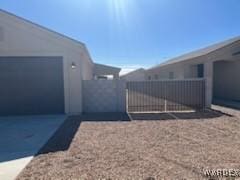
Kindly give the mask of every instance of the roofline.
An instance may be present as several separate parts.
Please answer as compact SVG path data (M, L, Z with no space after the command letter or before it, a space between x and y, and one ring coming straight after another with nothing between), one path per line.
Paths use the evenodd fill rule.
M96 63L94 63L94 65L105 66L105 67L115 69L121 71L122 68L112 66L104 64Z
M135 70L134 70L120 76L123 77L129 75L138 71L145 71L147 70L143 68L139 68Z
M187 58L176 62L171 62L167 63L167 62L179 57L186 55L190 53L193 53L194 51L189 52L189 53L186 53L171 59L167 60L160 64L156 66L150 67L152 68L147 69L147 71L150 70L152 70L163 67L170 65L171 65L184 62L190 60L201 57L209 55L209 54L218 50L220 50L224 48L234 44L238 42L240 42L240 39L237 39L237 40L228 44L224 46L214 50L205 54L196 56L191 58ZM196 51L201 50L201 48L196 50L194 50Z
M86 45L82 42L72 38L68 36L63 34L51 29L41 25L37 23L33 22L29 20L19 16L8 11L4 10L0 8L0 12L1 11L6 14L14 17L19 19L23 21L31 24L47 31L55 34L65 39L67 39L75 43L80 44L84 46Z

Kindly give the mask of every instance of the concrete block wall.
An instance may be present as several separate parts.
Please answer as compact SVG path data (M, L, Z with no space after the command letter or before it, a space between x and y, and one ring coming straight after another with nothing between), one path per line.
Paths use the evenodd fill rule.
M83 112L87 113L94 112L125 112L126 110L126 82L123 80L86 80L88 81L83 81Z

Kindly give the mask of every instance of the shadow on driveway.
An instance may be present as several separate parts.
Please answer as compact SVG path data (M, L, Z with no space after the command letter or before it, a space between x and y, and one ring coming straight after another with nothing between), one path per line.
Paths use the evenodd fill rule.
M39 151L37 154L37 155L42 154L46 154L51 152L64 151L68 149L74 137L80 126L81 122L79 116L74 116L67 118L65 121L55 133L47 142Z
M62 124L67 117L64 115L47 115L45 116L24 116L0 117L0 162L6 162L23 158L34 156L39 150L54 133L58 128Z

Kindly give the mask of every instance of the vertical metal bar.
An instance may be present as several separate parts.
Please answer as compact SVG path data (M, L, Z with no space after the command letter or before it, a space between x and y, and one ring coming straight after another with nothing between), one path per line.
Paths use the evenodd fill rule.
M138 86L138 90L139 94L138 99L139 111L142 111L143 101L143 94L144 96L143 89L142 82L137 82Z
M135 100L137 107L137 111L139 112L140 111L140 107L139 104L140 106L139 99L140 95L139 90L139 84L136 82L134 82L134 86L135 90L136 93L134 94L136 94L135 99Z
M130 99L129 98L131 97L129 93L131 92L130 88L129 87L129 83L131 82L127 82L127 91L128 97L127 95L127 100L128 106L127 104L128 108L128 112L130 112L129 105L130 107Z
M159 98L160 100L159 95L159 90L160 92L159 86L159 82L160 82L159 80L156 84L156 89L157 87L156 94L156 99L157 97L156 102L156 107L158 111L160 111Z
M145 95L144 88L144 82L139 82L139 91L141 92L140 101L140 110L141 112L144 111L144 99Z
M158 110L157 106L157 102L156 99L157 101L156 96L156 85L157 81L155 81L153 85L153 104L154 108L153 106L154 110L154 111Z
M139 97L140 95L139 90L139 86L137 82L134 82L135 96L135 102L137 109L138 113L140 111L140 107L139 104L140 106L139 101Z
M148 88L150 81L149 82L145 82L144 85L144 94L145 94L144 98L144 102L143 111L148 111L147 107L148 109Z
M184 86L184 90L183 94L184 93L183 103L183 107L184 111L186 109L192 109L192 107L189 107L189 105L192 100L192 88L191 90L192 85L191 81L185 81L184 84L185 84ZM185 102L185 100L186 98L186 101L190 101L189 102Z
M150 86L150 98L149 96L150 100L150 104L151 106L150 105L151 111L155 110L153 108L153 86L154 82L153 80Z
M181 89L180 91L181 86L180 82L176 84L176 88L177 90L176 89L177 93L177 103L178 101L177 107L177 111L181 110L180 109L180 102L181 104L180 99L180 97L181 93L180 95Z
M202 100L201 95L201 81L198 81L197 83L198 87L197 90L198 88L198 92L197 96L198 94L197 99L197 105L198 109L201 109L202 107L201 98Z
M149 97L150 91L150 86L152 81L151 80L148 84L147 89L147 101L148 99L147 103L148 111L151 111L150 102L150 95Z
M194 99L193 98L193 93L192 95L193 91L194 81L186 81L187 86L186 87L186 91L189 93L185 95L189 97L187 98L189 102L188 102L187 106L185 106L186 109L191 110L194 108L194 103L192 103Z
M135 82L133 83L134 87L134 92L135 96L134 99L136 107L136 111L139 111L139 105L138 98L139 94L138 89L139 91L138 86L139 85Z
M152 104L153 106L152 101L152 86L154 82L153 80L150 84L149 89L149 98L150 106L150 110L153 111L153 107Z
M141 112L143 111L144 101L145 100L143 100L145 95L144 90L144 82L137 82L137 86L138 90L139 93L137 98L139 99L138 103L137 107L138 105L138 111Z
M202 93L203 95L202 96L203 100L202 98L203 109L207 108L206 107L205 100L206 93L205 95L205 88L206 90L205 86L206 88L206 83L205 79L203 79L202 84Z
M130 107L131 111L135 111L133 109L134 101L134 96L133 91L132 82L129 82L129 89L130 93L129 94L130 103L131 107L130 105L131 109Z
M167 84L165 80L164 87L164 112L167 112Z
M195 95L196 100L194 101L196 105L195 104L196 108L196 109L200 109L201 107L201 91L200 93L201 89L201 83L200 85L201 81L197 81L199 82L196 82L196 87L195 88L197 92L196 93L196 97Z
M191 109L195 109L197 108L198 100L198 82L196 81L189 81L190 90L191 92L191 96L190 101L188 107Z
M196 81L188 81L188 91L190 95L189 101L186 107L188 110L191 110L196 108L194 107L196 103L196 97L197 99L196 95L196 92L193 91L196 91L196 86L195 88L196 84Z
M126 94L126 111L129 112L128 105L129 100L128 97L128 90L127 88L125 92Z

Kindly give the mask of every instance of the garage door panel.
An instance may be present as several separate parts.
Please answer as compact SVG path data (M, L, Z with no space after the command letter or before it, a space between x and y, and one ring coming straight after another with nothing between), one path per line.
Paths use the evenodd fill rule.
M64 113L64 94L63 71L63 62L62 57L0 57L0 81L1 85L0 92L0 115L14 115L37 114L49 114Z

